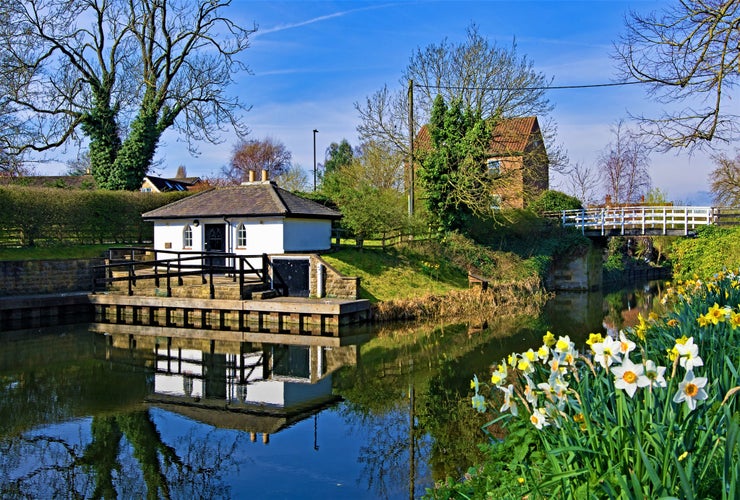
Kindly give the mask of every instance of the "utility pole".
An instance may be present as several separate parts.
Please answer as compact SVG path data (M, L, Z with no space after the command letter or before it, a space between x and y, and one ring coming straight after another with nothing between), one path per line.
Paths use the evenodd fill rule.
M317 129L313 129L313 190L315 193L317 185L317 173L316 152L316 135L319 131Z
M408 215L412 216L414 212L414 179L415 175L414 160L414 129L413 96L413 82L410 78L408 88L408 110L409 136L408 169L407 180L408 184L407 188L408 204Z

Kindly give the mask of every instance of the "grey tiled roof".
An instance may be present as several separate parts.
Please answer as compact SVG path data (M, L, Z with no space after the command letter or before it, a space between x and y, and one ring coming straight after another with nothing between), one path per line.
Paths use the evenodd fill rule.
M195 194L143 214L144 219L227 217L244 217L277 216L336 219L341 217L340 213L311 200L303 198L278 187L271 182L259 182L236 186L212 189Z

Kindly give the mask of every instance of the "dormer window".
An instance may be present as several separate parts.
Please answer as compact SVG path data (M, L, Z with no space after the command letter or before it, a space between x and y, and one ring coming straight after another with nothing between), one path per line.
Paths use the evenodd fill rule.
M499 176L501 173L501 165L500 160L494 159L488 159L486 164L489 175L494 176Z

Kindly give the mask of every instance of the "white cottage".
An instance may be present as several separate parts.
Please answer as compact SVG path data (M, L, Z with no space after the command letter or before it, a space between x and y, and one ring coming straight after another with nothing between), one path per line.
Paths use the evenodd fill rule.
M299 253L309 253L331 249L332 222L340 218L340 213L313 201L298 196L278 187L274 182L263 180L244 183L238 186L213 189L196 194L143 214L143 218L154 222L154 248L158 250L224 252L247 255Z

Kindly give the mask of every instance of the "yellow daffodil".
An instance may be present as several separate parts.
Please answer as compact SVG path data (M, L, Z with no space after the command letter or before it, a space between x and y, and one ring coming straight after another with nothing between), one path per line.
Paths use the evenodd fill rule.
M724 322L726 318L726 309L722 308L715 302L713 306L709 308L708 312L705 315L708 321L710 321L713 325L717 325L720 322Z
M734 330L739 327L740 327L740 312L736 313L735 312L731 312L730 317L729 323L730 323L732 330Z
M543 337L543 342L545 346L551 347L556 344L556 340L554 334L551 333L553 332L547 331L545 335Z
M591 346L595 343L599 342L603 342L604 339L601 333L589 333L589 338L586 342L587 345Z

